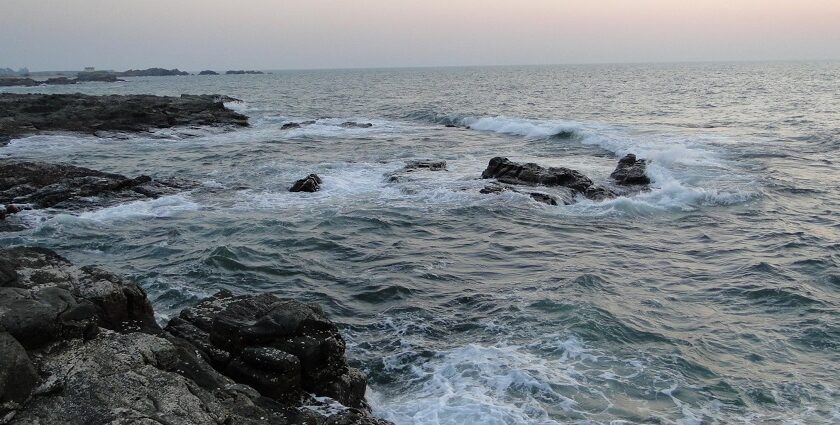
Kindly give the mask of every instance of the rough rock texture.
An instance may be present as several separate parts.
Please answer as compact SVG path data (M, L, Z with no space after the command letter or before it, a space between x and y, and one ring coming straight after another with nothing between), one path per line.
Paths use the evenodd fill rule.
M610 177L620 185L647 185L651 183L650 179L646 174L646 160L642 159L637 159L634 154L629 154L622 158L619 162L616 169L611 173Z
M14 137L45 132L67 131L91 134L101 131L116 131L137 132L181 126L248 126L247 117L226 108L222 102L233 99L215 95L183 95L179 97L144 95L124 95L92 96L80 94L21 94L1 93L0 98L0 143L5 143Z
M540 186L560 186L570 189L576 194L580 194L590 199L599 200L610 198L614 196L613 192L604 187L597 185L590 179L578 171L562 167L555 167L545 168L533 163L522 164L513 162L506 158L496 157L491 159L488 166L482 174L483 179L495 178L501 183L516 185Z
M228 292L221 292L196 306L184 311L167 325L166 330L172 334L190 341L214 368L237 381L250 385L266 396L279 399L306 392L335 399L346 406L360 408L365 406L364 397L366 378L360 371L348 367L344 357L345 343L334 324L329 321L319 307L281 299L269 294L236 297Z
M76 267L50 250L35 248L0 249L0 407L0 424L219 424L367 424L384 425L388 422L372 418L363 407L364 377L358 382L338 352L344 353L341 337L318 308L266 295L238 298L222 293L185 312L167 328L175 329L179 321L192 327L209 326L212 333L182 335L185 325L168 334L155 324L149 303L141 288L114 275L93 267ZM224 376L208 364L207 348L192 341L212 346L218 341L227 349L244 344L230 359L227 369L238 371ZM343 397L346 405L314 398L294 386L301 384L317 393ZM263 393L244 383L247 379L261 385ZM294 370L299 370L298 379L284 380ZM281 351L282 340L294 345ZM259 341L261 345L244 346L246 341ZM258 317L260 312L266 314L251 323L248 317ZM250 322L237 333L230 330Z
M389 182L399 182L409 174L419 171L448 171L446 161L440 160L415 160L413 161L408 161L404 167L395 171L386 173L385 176Z
M315 192L320 190L320 185L322 182L321 178L316 174L311 174L306 177L302 179L296 181L290 189L289 188L290 192Z
M155 180L148 176L141 176L134 178L74 166L4 159L0 159L0 205L6 205L5 211L0 211L0 217L21 210L14 204L22 204L32 208L54 208L77 210L108 206L134 200L154 198L175 193L196 186L193 182L172 179L166 180Z
M514 192L528 195L534 200L549 205L556 206L561 204L568 205L574 203L574 192L567 190L561 190L554 194L550 194L539 192L522 191L513 186L498 183L485 186L480 191L481 194L498 194L506 192Z

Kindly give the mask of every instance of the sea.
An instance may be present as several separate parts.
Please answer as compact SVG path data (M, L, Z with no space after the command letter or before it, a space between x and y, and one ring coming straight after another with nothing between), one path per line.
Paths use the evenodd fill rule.
M243 129L183 128L101 137L59 134L20 138L0 149L0 157L60 162L132 176L175 177L201 182L186 193L83 212L25 211L20 217L31 229L0 235L1 246L35 245L50 248L78 264L96 264L134 279L148 292L161 322L223 288L242 295L265 292L321 305L346 338L349 362L369 375L368 399L374 413L397 424L840 424L840 62L764 62L272 71L267 74L129 78L124 82L2 89L7 92L114 94L224 94L241 100L226 105L248 116L251 126ZM619 158L630 152L648 161L651 190L599 202L583 199L569 206L548 206L520 193L481 194L481 173L492 157L577 169L599 183L606 183ZM445 160L448 171L419 171L393 182L386 175L417 159ZM292 182L312 172L324 179L320 192L289 193ZM283 124L310 120L315 124L283 130ZM346 121L373 124L367 128L344 128Z

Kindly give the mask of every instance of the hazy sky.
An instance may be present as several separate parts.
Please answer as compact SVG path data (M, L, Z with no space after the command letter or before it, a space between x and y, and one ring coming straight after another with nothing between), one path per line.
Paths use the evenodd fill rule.
M28 66L31 70L76 69L86 66L120 69L156 66L193 70L246 68L261 69L563 63L803 59L840 59L840 0L351 0L0 0L0 67Z

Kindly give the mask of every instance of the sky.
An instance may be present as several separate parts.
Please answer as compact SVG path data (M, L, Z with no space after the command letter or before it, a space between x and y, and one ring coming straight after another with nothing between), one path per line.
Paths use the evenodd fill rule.
M145 68L155 66L185 70L272 69L591 63L840 59L840 0L235 0L0 0L0 67L28 67L32 70L74 70L89 66L105 69Z

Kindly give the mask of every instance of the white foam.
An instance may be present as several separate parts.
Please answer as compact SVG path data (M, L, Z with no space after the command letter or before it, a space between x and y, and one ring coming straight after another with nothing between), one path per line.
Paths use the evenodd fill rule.
M580 131L580 126L572 122L560 121L550 121L532 120L499 116L494 117L466 117L461 119L461 124L476 130L489 131L504 134L524 136L530 138L543 138L553 136L565 132L570 132L574 133Z
M401 354L384 358L386 367L410 374L410 387L405 393L390 395L373 392L370 398L375 413L400 425L415 424L503 424L507 425L528 424L559 424L550 416L553 411L574 412L578 403L555 390L556 386L585 388L577 379L573 364L585 356L586 351L575 338L562 341L567 350L554 361L537 356L522 347L501 344L492 346L472 344L441 352L422 364Z
M131 202L93 211L80 213L78 217L85 220L102 221L110 221L150 217L151 218L162 218L174 216L183 212L198 210L200 205L191 200L187 194L177 194L150 200L144 200Z

